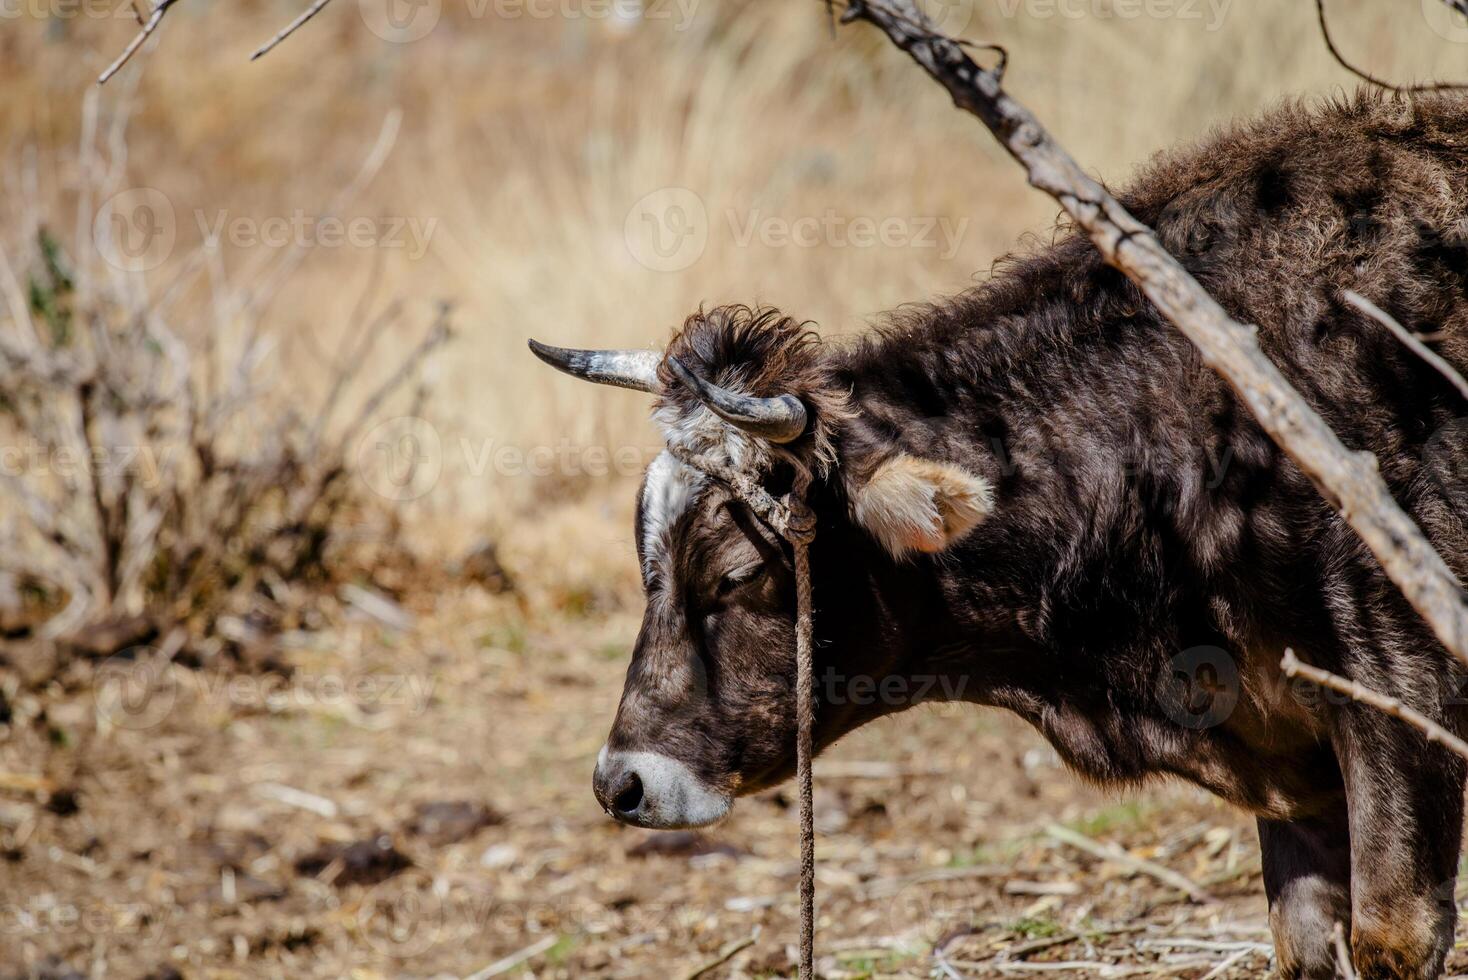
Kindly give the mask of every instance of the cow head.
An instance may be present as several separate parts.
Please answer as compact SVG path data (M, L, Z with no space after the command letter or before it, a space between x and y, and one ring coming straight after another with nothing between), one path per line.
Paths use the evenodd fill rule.
M648 465L639 494L635 532L647 605L615 722L595 768L594 791L602 807L623 823L662 828L706 825L724 817L736 796L775 784L791 774L794 761L795 587L789 546L724 486L665 451ZM691 316L663 351L572 351L530 342L539 358L574 376L652 393L655 417L670 445L719 459L756 479L776 497L788 491L798 472L810 475L820 530L814 546L817 677L829 663L881 675L897 652L874 638L860 650L835 649L822 618L871 582L875 564L896 567L915 552L941 552L979 522L992 505L986 480L950 463L914 457L870 437L832 350L802 324L773 312L726 306ZM817 704L818 748L881 711Z

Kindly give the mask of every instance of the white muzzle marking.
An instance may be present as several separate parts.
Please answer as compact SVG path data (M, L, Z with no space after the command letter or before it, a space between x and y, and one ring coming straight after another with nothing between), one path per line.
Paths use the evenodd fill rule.
M675 829L707 826L724 818L731 808L732 798L705 785L684 763L659 753L643 751L611 752L604 745L598 758L594 779L596 797L609 814L621 822L650 829Z

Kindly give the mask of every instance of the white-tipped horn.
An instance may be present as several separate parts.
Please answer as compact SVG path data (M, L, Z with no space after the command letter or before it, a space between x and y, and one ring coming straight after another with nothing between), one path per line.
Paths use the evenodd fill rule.
M689 387L710 410L723 419L743 430L775 443L788 443L799 437L806 429L807 413L804 405L796 396L786 394L770 397L756 397L733 392L699 378L675 357L668 357L668 363L680 380Z
M593 382L653 393L658 390L657 369L663 357L661 352L643 349L621 350L587 350L560 348L529 339L528 343L531 350L541 360L564 373Z

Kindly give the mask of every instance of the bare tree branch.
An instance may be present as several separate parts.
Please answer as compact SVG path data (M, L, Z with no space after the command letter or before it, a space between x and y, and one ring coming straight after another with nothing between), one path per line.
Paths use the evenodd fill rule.
M1325 8L1325 0L1316 0L1320 29L1327 48L1334 59L1346 70L1366 82L1391 91L1400 93L1417 92L1450 91L1468 89L1468 84L1432 82L1401 86L1381 79L1355 66L1347 60L1336 45L1329 30ZM1468 16L1468 0L1443 0L1446 4L1458 12Z
M1257 345L1257 328L1234 321L1161 244L1153 231L1134 217L1054 141L1034 116L1003 90L1000 70L979 68L956 41L935 33L911 0L849 0L841 21L864 19L874 24L947 90L958 107L977 115L1028 173L1029 183L1056 198L1110 264L1124 273L1199 349L1205 362L1228 382L1268 434L1294 461L1365 542L1391 578L1449 651L1468 666L1468 594L1413 521L1399 508L1379 473L1377 460L1370 452L1351 453L1295 390Z
M178 0L158 0L157 5L147 12L146 0L131 0L131 8L141 28L115 61L98 76L98 85L104 84L123 67L157 30L164 16ZM324 9L331 0L315 0L310 6L252 54L250 60L254 61L268 53Z
M331 0L316 0L311 6L252 54L250 60L256 60L266 54L315 16L328 4Z
M1333 924L1332 940L1337 962L1337 966L1344 980L1357 980L1357 975L1354 969L1346 938L1344 925L1338 921Z
M232 313L255 315L272 299L278 290L295 272L305 258L316 251L298 240L281 257L269 256L246 273L246 278L259 283L244 293L232 308ZM384 116L377 138L350 182L337 192L317 220L335 217L376 178L394 148L401 129L403 109L395 105Z
M1280 666L1288 678L1301 677L1403 721L1420 731L1428 741L1438 743L1464 758L1468 758L1468 744L1426 716L1402 703L1399 699L1381 694L1354 681L1301 662L1290 648L1286 650Z
M164 16L178 0L159 0L148 19L142 26L138 33L118 57L98 78L98 84L105 84L116 72L120 70L157 29Z
M364 402L353 421L347 425L341 438L342 443L349 443L357 436L361 429L376 413L386 398L401 387L416 371L426 357L451 337L450 316L453 307L448 302L440 302L435 319L424 337L400 362L397 368Z
M1440 373L1455 386L1464 399L1468 401L1468 384L1450 364L1429 348L1415 335L1408 331L1390 315L1370 301L1352 290L1346 290L1341 294L1345 300L1392 332L1405 346Z
M1054 839L1105 860L1122 865L1136 872L1150 876L1188 895L1193 901L1204 904L1210 904L1216 901L1208 892L1190 878L1155 862L1135 857L1116 845L1100 843L1079 832L1052 822L1045 829L1046 834Z

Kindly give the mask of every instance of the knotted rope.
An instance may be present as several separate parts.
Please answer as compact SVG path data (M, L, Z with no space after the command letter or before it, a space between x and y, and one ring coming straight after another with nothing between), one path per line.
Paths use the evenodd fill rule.
M675 458L723 484L767 525L791 544L794 558L797 605L796 632L796 655L797 779L799 786L801 849L801 873L799 891L801 919L799 977L814 980L814 840L812 762L813 699L812 596L808 549L816 534L816 517L806 503L810 480L809 474L799 469L791 491L777 501L751 474L733 468L723 462L673 444L667 447Z

